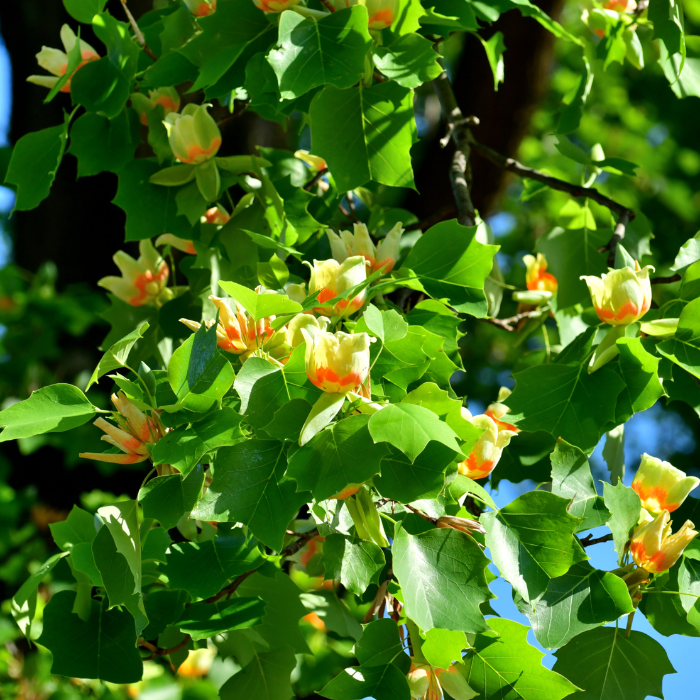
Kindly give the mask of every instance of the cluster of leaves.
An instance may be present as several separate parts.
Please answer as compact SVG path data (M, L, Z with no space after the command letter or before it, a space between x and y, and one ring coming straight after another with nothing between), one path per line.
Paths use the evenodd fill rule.
M153 466L138 493L90 513L77 507L50 530L60 551L33 573L12 599L12 614L28 638L41 597L37 593L45 575L73 582L47 601L37 642L52 652L54 674L128 684L141 682L145 661L168 659L174 668L186 667L197 649L235 660L235 672L219 689L220 698L284 698L316 691L339 700L409 698L406 623L413 655L440 669L454 663L475 692L488 699L508 690L527 698L602 697L622 677L633 699L661 693L662 676L673 671L661 647L646 635L604 626L634 611L625 581L589 565L579 534L607 524L622 564L641 510L637 494L619 482L597 492L587 458L602 438L666 395L700 408L700 392L690 377L700 377L700 247L694 238L683 244L669 269L679 278L645 319L680 319L674 335L661 338L642 335L639 324L628 325L614 361L589 374L589 361L605 335L580 276L603 274L613 225L609 210L569 198L556 228L537 241L559 282L559 292L520 331L519 340L551 330L553 343L521 358L508 418L520 431L502 461L522 477L537 462L552 489L528 492L499 510L482 486L457 471L481 433L460 414L463 400L450 381L464 367L459 348L461 321L497 315L503 293L486 224L465 227L452 220L404 236L402 258L392 272L344 293L346 299L364 290L367 302L356 316L330 319L334 328L371 334L371 397L385 407L369 416L350 402L309 441L300 440L302 428L322 392L307 379L303 343L281 365L260 352L244 361L218 348L215 326L192 334L178 319L216 319L208 295L229 291L256 322L275 316L276 330L297 314L320 308L316 297L297 304L284 294L285 285L306 279L301 261L330 257L323 230L360 217L379 240L399 221L415 222L410 212L387 205L389 189L414 187L410 150L416 139L413 91L441 75L440 40L453 32L476 33L511 8L535 18L571 49L585 67L552 123L564 172L575 187L589 186L600 176L633 177L635 164L581 146L577 135L595 78L615 61L643 65L637 25L660 47L667 79L679 94L694 94L695 64L677 3L661 0L647 16L592 12L585 21L606 36L594 46L590 36L575 36L526 0L401 2L397 20L380 32L368 30L368 9L362 4L325 13L264 13L250 0L218 0L215 13L197 20L180 2L164 2L138 20L139 34L106 12L102 0L65 0L66 9L104 44L103 57L80 66L79 49L68 53L68 70L46 99L55 99L70 76L71 111L63 124L24 136L15 147L6 180L17 188L17 210L34 209L47 195L65 153L76 156L81 176L114 171L120 183L114 202L127 213L126 242L170 234L192 243L196 254L180 257L167 301L138 307L111 295L106 350L89 383L110 379L133 405L161 420L166 433L147 454ZM226 152L226 120L244 109L296 128L325 166L314 172L290 151L262 148L257 156L223 155L215 160L223 174L212 192L190 176L161 185L174 163L160 105L142 122L129 101L132 94L175 85L184 100L214 102ZM3 441L71 431L105 411L75 386L56 383L0 414ZM700 635L695 598L700 578L697 549L690 548L678 564L654 582L653 589L641 609L661 632ZM521 624L491 616L490 561L511 587L541 646L558 650L555 671L544 669ZM362 483L391 545L365 537L350 509L336 494ZM650 231L641 214L627 230L626 249L637 259L649 254ZM433 526L443 514L479 519L486 535ZM483 42L496 85L503 80L503 36ZM200 221L213 202L232 210L224 226ZM542 192L539 182L526 179L522 200ZM251 291L259 283L279 294L258 296ZM631 263L619 245L616 267Z

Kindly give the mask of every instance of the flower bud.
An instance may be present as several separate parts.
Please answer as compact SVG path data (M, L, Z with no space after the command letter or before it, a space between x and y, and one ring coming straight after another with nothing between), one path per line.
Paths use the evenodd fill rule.
M467 458L458 467L459 473L473 479L485 478L490 474L499 462L503 449L509 444L510 440L517 433L507 429L499 430L494 420L486 415L471 416L470 412L462 407L462 416L476 427L484 429L484 433L478 439Z
M300 0L252 0L257 7L265 12L274 13L280 13L297 5Z
M376 259L372 267L372 272L380 270L385 274L391 273L400 254L400 242L404 229L401 223L397 223L377 245Z
M454 516L445 515L440 517L437 521L436 526L438 528L448 528L455 529L470 535L475 531L483 534L486 532L482 525L478 521Z
M312 170L318 171L325 170L327 167L326 161L321 157L310 154L307 150L300 150L295 151L294 156L309 165Z
M399 0L359 0L358 4L362 4L366 6L368 13L368 28L371 30L381 30L390 27L398 17L399 9Z
M194 164L204 163L215 156L221 145L221 134L215 121L207 112L208 104L202 105L188 104L181 113L172 113L167 116L164 122L168 135L170 146L176 158L183 163Z
M209 208L201 218L200 222L204 224L210 224L222 226L228 223L231 218L226 209L218 203L216 206Z
M172 234L162 234L156 239L155 246L161 246L168 245L176 249L188 254L197 255L192 241L177 237Z
M191 678L201 678L208 674L211 669L214 660L216 656L216 650L208 648L190 649L187 657L177 670L178 675Z
M317 318L309 314L300 313L291 320L287 325L285 329L286 341L291 348L295 348L306 341L301 329L306 329L311 333L314 331L325 331L329 323L329 319L325 317Z
M370 237L367 227L364 223L354 223L354 234L346 230L336 234L330 229L326 229L333 257L337 262L342 263L348 258L354 256L362 256L369 262L370 266L374 265L376 254L376 249Z
M28 82L52 89L61 77L66 73L68 65L68 55L74 47L78 39L70 27L65 23L60 30L60 37L66 52L44 46L36 56L39 66L49 72L53 76L37 75L32 75L27 78ZM84 41L80 40L81 61L69 79L61 88L61 92L70 92L72 78L79 69L89 62L101 58L94 49Z
M145 126L148 126L148 114L152 111L160 104L163 108L165 116L178 111L180 107L180 97L176 89L172 87L166 87L149 91L148 97L143 93L135 93L131 95L131 105L139 115L141 123Z
M374 543L383 548L389 546L380 516L373 501L370 493L366 487L361 486L354 495L346 498L345 503L347 509L353 520L358 537Z
M328 393L346 393L357 390L369 377L370 358L369 347L373 339L366 333L348 334L338 330L335 334L322 330L318 330L309 327L300 329L306 341L305 360L307 376L314 385Z
M338 493L334 495L329 497L329 499L344 500L357 493L357 491L361 488L362 484L353 484L349 484Z
M663 509L652 521L642 525L633 534L630 544L630 551L636 565L652 574L661 573L671 568L679 558L685 548L698 533L693 530L694 524L688 520L676 534L671 534L671 524L669 512Z
M185 4L194 17L205 17L216 11L216 0L184 0Z
M97 453L80 453L79 457L92 460L122 464L132 464L142 462L148 459L150 455L150 446L160 440L165 432L157 413L153 411L150 418L134 405L121 391L111 397L117 411L112 415L118 427L99 417L93 424L106 433L101 439L122 451L123 454Z
M526 285L528 290L533 291L545 291L553 294L557 293L558 285L556 278L550 273L546 272L547 268L547 262L544 254L538 253L536 257L529 255L523 256L523 261L526 267Z
M443 700L446 691L453 700L472 700L477 694L468 684L456 663L451 664L448 669L433 667L424 661L418 662L413 658L407 678L411 697L423 700Z
M157 303L157 299L165 289L169 273L169 268L161 256L148 239L139 242L140 257L136 261L124 251L118 251L112 258L123 275L121 277L109 276L101 279L98 284L112 293L118 298L133 306L141 306Z
M309 286L309 295L319 291L318 302L323 303L328 301L366 280L366 262L364 257L358 255L346 258L342 263L332 259L324 261L314 260L313 266L305 260L304 262L311 270ZM332 309L325 307L317 307L313 309L318 313L328 316L354 313L363 305L367 292L364 290L352 299L343 299L336 303Z
M644 316L651 306L651 287L649 277L649 270L654 270L653 266L645 266L642 270L635 260L635 270L627 267L610 271L601 277L583 276L579 279L585 280L589 288L595 310L600 320L611 325L628 325L637 321Z
M514 425L503 421L500 419L510 411L509 407L500 402L507 400L512 391L506 387L501 387L497 398L497 402L490 404L486 410L485 415L490 417L496 424L499 431L507 430L517 434L520 430Z
M642 507L648 511L655 513L665 510L672 513L681 505L692 490L698 486L700 479L688 476L682 471L668 463L645 453L642 457L640 466L632 482L632 488L637 494L642 502Z
M289 282L284 287L284 291L290 300L295 301L300 304L303 303L307 296L305 283L298 284Z

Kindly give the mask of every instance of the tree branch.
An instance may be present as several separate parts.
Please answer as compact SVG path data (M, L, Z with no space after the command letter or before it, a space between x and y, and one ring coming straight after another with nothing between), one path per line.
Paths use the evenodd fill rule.
M441 105L443 113L447 122L448 132L441 144L444 148L451 139L455 143L455 149L450 168L450 177L453 194L457 206L459 223L470 227L476 225L476 216L469 189L469 181L471 177L469 165L469 160L471 149L471 134L468 127L469 123L479 123L473 118L465 119L456 101L455 95L446 72L444 70L441 75L433 81L433 86Z
M599 538L592 538L592 534L590 534L580 540L580 544L584 547L591 546L600 543L611 541L613 538L612 534L609 533Z
M177 645L171 648L167 649L160 648L144 640L139 638L138 643L145 648L152 652L151 656L145 660L152 660L159 656L166 656L179 650L185 646L191 639L191 634L186 634L183 640Z
M484 318L483 320L504 330L511 332L517 330L514 326L520 321L524 319L537 317L542 315L545 312L540 308L520 313L506 319L490 318Z
M317 172L309 182L304 185L303 190L309 191L313 189L318 183L327 172L328 174L328 168L323 168Z
M659 277L651 279L650 282L652 284L662 284L673 283L681 280L682 276L678 273L671 276L665 277Z
M147 55L155 61L159 60L147 44L145 38L127 5L127 0L120 0L132 28L138 41Z

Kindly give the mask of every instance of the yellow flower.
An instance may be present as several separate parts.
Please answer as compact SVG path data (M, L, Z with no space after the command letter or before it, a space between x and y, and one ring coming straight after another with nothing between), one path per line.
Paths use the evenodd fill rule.
M300 313L291 320L285 328L286 342L291 348L295 348L306 340L302 332L305 329L310 332L317 331L325 331L329 323L329 319L324 317L317 318L309 314Z
M93 424L106 433L101 439L121 450L125 454L85 453L80 453L78 457L99 461L123 464L132 464L142 462L148 459L150 455L150 450L149 446L159 441L165 435L165 430L156 412L152 412L151 417L147 416L131 402L121 391L117 395L113 394L111 398L117 410L113 415L117 427L100 417Z
M231 218L226 209L218 203L216 206L209 208L201 218L200 222L203 223L218 225L224 225L228 223Z
M216 11L217 0L184 0L185 4L194 17L205 17Z
M318 171L325 170L327 167L326 161L321 157L310 154L307 150L300 150L295 151L294 156L309 165L312 170Z
M531 255L524 255L523 260L526 267L526 285L528 290L535 291L547 291L553 294L557 293L558 285L556 278L550 273L546 272L547 268L547 262L544 254L538 253L536 258Z
M642 457L640 466L632 482L632 488L640 498L643 508L650 512L657 513L663 510L673 512L681 505L691 491L700 483L700 479L693 477L688 477L685 473L666 462L645 453Z
M366 6L369 15L368 28L372 30L381 30L390 27L398 17L399 9L399 0L359 0L358 4L362 4Z
M369 262L372 273L380 270L385 274L389 273L393 268L399 256L400 250L400 240L404 230L400 223L396 224L386 236L376 247L371 239L366 225L362 223L355 223L354 228L354 234L346 230L337 234L330 229L326 229L333 257L336 261L341 263L352 256L362 256Z
M495 421L489 415L480 415L474 416L465 408L461 408L462 416L476 427L484 429L483 433L476 442L467 458L458 467L459 473L474 479L486 478L497 465L501 457L503 450L517 433L511 430L504 429L500 430Z
M309 286L309 295L319 291L318 302L323 303L328 301L366 280L366 262L364 257L360 256L347 257L341 264L333 259L322 261L314 260L313 266L305 260L304 262L311 270ZM366 297L366 291L364 290L352 299L344 299L335 304L333 308L319 307L313 309L318 313L328 316L354 313L362 306Z
M164 87L149 91L148 97L143 93L135 93L131 95L131 105L139 115L141 123L145 126L148 126L148 114L152 111L160 104L164 110L164 116L179 110L180 106L180 96L176 89L172 87Z
M184 662L179 667L177 673L182 676L194 678L200 678L206 675L210 671L213 661L216 656L216 649L202 648L201 649L189 650L188 655Z
M168 135L169 143L174 155L179 161L189 164L200 164L209 160L215 156L221 145L221 134L216 123L207 111L208 104L200 105L188 104L181 113L172 113L167 116L164 122Z
M676 534L671 535L671 524L669 512L664 510L654 519L650 519L635 530L630 543L630 551L636 564L650 573L661 573L671 568L679 558L685 548L698 533L693 530L694 524L688 520Z
M497 402L490 404L485 412L485 415L490 417L496 424L499 431L508 430L518 434L519 430L515 425L503 421L500 419L510 411L509 407L503 404L502 401L505 401L511 395L511 390L506 387L501 387L497 398Z
M136 260L123 251L118 251L112 258L122 274L122 277L110 276L101 279L98 284L112 293L118 298L133 306L140 306L156 303L160 295L164 292L169 274L169 268L162 257L148 239L139 242L140 257Z
M579 279L585 280L589 288L594 308L600 320L613 326L628 325L637 321L644 316L651 306L651 288L649 276L649 270L655 270L651 265L640 268L639 263L635 261L635 270L625 267L621 269L612 270L601 277L583 276Z
M407 678L412 699L417 698L421 700L443 700L444 696L443 689L455 700L472 700L477 694L468 684L465 678L459 671L457 664L453 663L448 669L436 668L424 662L416 662L412 657L412 663Z
M339 331L334 334L323 330L315 330L309 327L300 329L306 341L305 359L307 376L314 385L328 393L346 393L357 390L369 377L370 358L369 347L373 340L367 333L349 334Z
M177 237L172 234L161 234L156 240L155 245L158 246L168 245L181 251L189 254L196 255L196 251L192 241Z
M44 46L36 56L39 66L49 72L53 76L39 75L28 76L27 81L50 89L54 87L60 78L66 73L68 65L68 55L75 46L78 39L70 27L65 23L60 30L60 37L66 52ZM91 61L98 60L100 57L94 49L84 41L80 40L81 56L82 60L69 79L61 88L61 92L69 93L71 88L71 79L79 69Z
M299 0L253 0L254 4L260 9L266 12L276 13L280 13L298 4Z

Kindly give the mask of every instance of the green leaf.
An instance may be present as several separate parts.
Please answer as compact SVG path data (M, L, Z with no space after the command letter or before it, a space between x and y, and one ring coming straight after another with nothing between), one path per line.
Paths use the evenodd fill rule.
M681 3L676 0L659 0L649 6L648 17L653 24L655 39L660 39L669 55L679 54L684 58L686 53L684 32L683 13Z
M563 101L563 106L560 111L556 131L557 134L563 134L570 133L578 129L586 102L590 93L593 83L594 76L589 63L585 55L582 56L584 69L575 85L565 97Z
M494 618L488 622L493 629L477 636L472 650L465 659L465 676L470 686L484 698L511 698L521 700L560 700L578 689L565 677L542 666L541 659L544 654L526 642L528 628L511 620Z
M259 567L265 562L254 543L246 543L242 537L218 537L214 540L207 540L199 543L187 542L173 544L167 555L167 573L171 587L185 590L195 598L204 599L215 595L226 586L229 580Z
M255 653L253 659L240 671L227 680L220 689L219 696L222 700L288 700L294 696L290 679L291 674L297 663L293 650L289 647L283 647L278 650L266 653Z
M106 56L97 60L88 62L71 77L71 96L74 104L84 106L88 112L99 112L110 118L114 118L124 109L130 93L130 82L121 69Z
M118 174L119 180L118 191L112 202L126 212L126 241L136 241L157 236L164 233L170 233L185 240L191 238L192 228L186 218L178 215L175 190L151 184L149 178L161 169L156 160L133 159Z
M190 597L184 590L156 590L148 594L144 599L146 612L149 619L149 624L143 631L142 635L144 639L149 640L155 639L165 631L166 627L175 623L181 616Z
M101 13L104 10L107 0L63 0L64 7L71 16L79 22L91 25L94 15Z
M620 425L610 431L606 435L606 441L602 453L602 455L610 472L610 481L613 486L617 484L624 476L625 470L625 459L624 450L625 440L624 425Z
M366 88L361 85L343 90L329 85L315 96L310 107L312 143L311 151L326 160L339 190L343 193L371 181L395 187L414 187L410 155L410 148L417 138L414 118L412 91L390 81Z
M328 393L324 392L315 402L307 416L301 431L299 439L299 445L303 446L322 430L327 427L340 411L345 401L346 397L345 393Z
M444 630L434 628L425 634L425 640L422 644L421 650L427 661L433 666L439 668L448 669L453 662L463 663L461 651L467 646L466 638L464 632Z
M433 226L419 238L409 254L401 269L408 268L414 272L427 292L435 299L447 299L452 307L461 312L469 313L478 317L485 317L487 312L487 304L483 289L485 279L490 273L498 246L485 245L476 240L476 227L467 228L462 226L454 219Z
M94 416L97 410L79 388L68 384L56 384L34 391L28 399L14 404L0 412L0 427L6 427L0 435L0 442L53 432L64 432L84 424Z
M198 464L185 478L180 474L161 476L151 480L139 491L138 499L144 509L144 518L152 518L156 520L167 530L175 527L182 516L190 512L198 500L204 480L204 469Z
M375 378L380 377L400 387L405 391L409 385L424 376L431 364L431 359L424 347L427 342L427 336L422 332L423 328L409 327L407 335L399 340L393 340L384 344L376 359L372 374Z
M449 483L449 490L451 495L454 499L459 501L465 494L470 494L490 507L494 510L498 509L492 498L481 485L469 478L459 474Z
M357 82L364 73L366 55L372 44L368 29L367 9L359 5L328 14L321 18L306 19L294 11L283 12L280 17L278 48L271 51L267 59L277 75L282 99L294 99L321 85L332 85L338 88L349 88Z
M580 687L583 692L577 695L577 700L643 700L648 696L663 698L663 676L675 672L663 647L648 635L632 630L628 638L622 629L607 627L589 631L575 638L555 654L557 661L554 668Z
M568 500L547 492L532 491L524 494L499 511L482 515L481 521L486 530L486 543L490 549L493 561L503 576L526 602L534 603L546 590L550 580L566 573L573 564L586 559L586 554L573 535L579 528L581 519L568 514Z
M691 301L686 305L681 314L675 336L658 344L656 348L659 353L672 361L696 377L700 379L700 298ZM691 267L688 272L694 268Z
M655 577L653 590L644 595L639 605L640 610L655 630L666 637L675 634L699 637L700 633L688 620L688 614L680 602L683 597L679 595L678 574L679 566L676 565L663 574ZM698 599L692 599L694 603Z
M438 61L440 55L434 50L432 42L415 33L410 33L401 36L389 45L376 47L373 55L374 63L379 70L390 79L407 88L415 88L438 77L443 70Z
M37 589L43 579L67 553L63 552L52 556L26 580L11 599L11 614L27 639L31 638L31 625L35 615L37 600Z
M393 664L381 666L362 666L346 668L319 691L322 696L334 700L362 700L370 697L376 700L410 700L411 695L405 674Z
M366 415L355 415L339 421L328 429L321 432L303 447L294 452L289 461L287 475L296 481L299 489L303 491L311 491L317 501L324 500L339 493L350 484L361 484L379 472L381 459L387 452L387 447L382 444L374 444L368 428L370 417Z
M226 630L247 629L260 624L265 611L265 606L262 600L254 598L234 598L230 600L219 600L212 603L198 603L188 606L176 624L182 632L190 634L193 640L206 639Z
M557 295L558 308L565 308L581 302L585 306L590 305L590 295L586 283L578 278L583 275L599 276L607 271L606 253L598 252L601 247L607 244L612 234L609 229L567 229L556 227L539 239L535 246L535 250L544 254L548 263L548 269L556 278L559 284Z
M286 466L284 443L270 440L252 439L218 451L213 480L205 494L193 512L194 517L204 520L220 522L239 522L248 526L258 539L276 551L281 551L287 526L296 512L308 498L307 493L297 493L294 482L283 477Z
M264 432L272 438L278 440L283 441L287 440L295 442L298 440L301 430L310 411L311 407L309 403L302 399L292 399L276 411L272 420L263 427Z
M328 631L333 632L343 637L359 640L362 634L362 628L345 604L333 591L323 591L302 593L300 597L303 604L308 611L316 613Z
M370 583L374 581L385 565L385 558L382 549L372 542L362 540L354 543L348 538L340 534L332 534L325 538L323 549L323 555L327 579L340 581L345 587L357 596L362 596Z
M605 366L588 375L586 362L579 365L546 364L535 366L514 374L517 386L506 402L510 409L509 420L522 430L534 432L540 430L547 431L557 438L561 438L585 451L593 449L611 423L615 422L615 409L617 397L625 389L625 384L613 370Z
M604 505L602 498L597 495L589 464L585 454L578 448L559 438L555 450L551 455L552 469L552 494L572 500L567 512L582 520L575 531L579 532L604 525L611 515Z
M257 321L269 316L299 313L303 310L300 304L289 299L285 294L259 294L248 288L233 282L220 281L219 285L234 299Z
M361 332L365 330L378 338L384 343L401 340L406 336L408 329L408 324L403 320L402 316L392 309L382 312L375 306L370 303L364 312L362 319L358 323L354 332Z
M92 552L95 564L107 593L109 600L109 609L122 605L130 612L134 619L137 633L139 636L148 623L140 588L137 584L126 557L118 551L115 541L108 527L103 526L98 532L92 544Z
M494 90L497 91L499 83L504 82L505 74L505 68L503 55L506 49L502 32L496 32L490 39L484 40L481 36L477 35L485 50L490 67L493 75L494 85Z
M445 482L444 472L449 465L455 461L456 455L453 449L449 448L438 442L429 442L426 447L413 462L405 455L395 448L391 447L389 455L383 457L381 464L382 475L374 477L373 483L383 496L404 503L409 503L417 499L436 498L442 492Z
M365 625L362 637L355 645L355 655L362 666L366 668L377 666L382 666L393 663L406 674L410 667L410 660L405 651L399 632L399 628L396 622L388 618L382 618Z
M435 628L473 633L489 628L480 609L481 604L493 597L489 590L485 571L489 563L473 537L451 529L433 529L415 536L408 533L403 527L397 526L392 547L393 559L393 569L401 585L405 606L405 613L425 631Z
M203 324L199 330L188 338L173 354L168 365L168 380L179 401L175 407L167 407L171 410L183 407L193 411L204 412L208 410L221 400L226 392L231 388L235 375L231 364L217 348L216 326L212 326L209 330Z
M243 434L240 427L241 417L235 410L229 407L225 407L215 411L202 420L195 423L188 427L178 428L166 434L153 448L152 457L154 465L169 464L180 472L183 476L187 476L206 454L221 447L233 445L243 439Z
M35 208L48 196L64 154L71 115L66 114L62 125L28 133L21 137L14 146L4 183L15 185L17 189L16 199L13 211L27 211Z
M74 505L69 514L66 520L49 525L53 539L57 546L64 551L70 551L77 545L81 543L91 543L96 535L95 518L89 513Z
M620 481L615 487L607 483L603 483L605 507L610 511L612 517L606 522L613 535L615 549L618 554L619 563L622 564L627 544L634 529L637 525L641 510L641 502L638 496L631 488L626 486Z
M131 350L137 341L142 338L149 327L149 323L144 323L109 348L100 360L91 377L86 388L86 391L103 376L112 370L125 367Z
M43 631L37 642L51 651L53 659L51 673L71 677L95 679L121 684L138 682L142 679L143 666L136 643L136 632L132 616L127 612L116 609L108 610L100 601L90 600L90 618L85 622L72 612L76 594L71 591L59 591L52 596L43 613Z
M617 340L617 347L619 351L619 361L620 373L625 383L625 387L617 399L617 405L615 423L620 424L626 423L633 414L646 410L655 404L658 399L665 395L665 390L658 376L659 359L645 349L643 339L624 337Z
M461 454L456 433L434 413L428 409L418 405L401 403L387 406L371 416L368 427L374 443L387 442L402 451L409 459L412 464L431 440L438 442L453 450L456 454Z
M606 623L613 622L623 615L630 613L634 610L625 582L614 574L595 569L587 562L578 562L563 576L552 579L544 596L537 601L534 610L527 604L519 605L520 611L529 618L537 641L545 647L550 649L562 647L577 635Z

